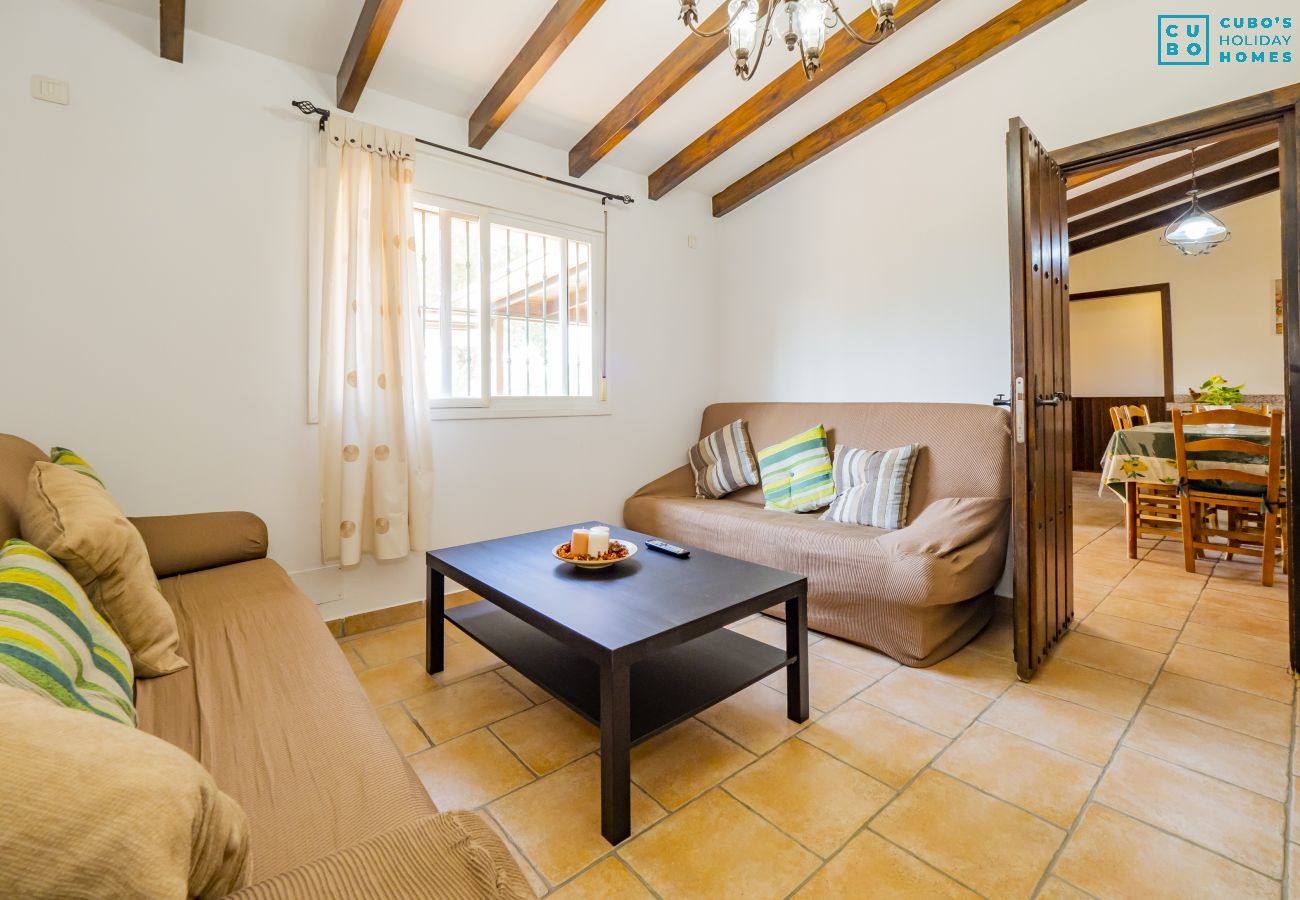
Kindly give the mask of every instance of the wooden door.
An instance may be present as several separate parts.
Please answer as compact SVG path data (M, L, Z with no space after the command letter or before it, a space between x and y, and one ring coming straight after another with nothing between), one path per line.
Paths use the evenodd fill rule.
M1057 163L1020 119L1012 119L1008 136L1012 339L1013 493L1013 558L1015 655L1019 677L1029 680L1072 620L1072 457L1068 301L1068 242L1065 177Z

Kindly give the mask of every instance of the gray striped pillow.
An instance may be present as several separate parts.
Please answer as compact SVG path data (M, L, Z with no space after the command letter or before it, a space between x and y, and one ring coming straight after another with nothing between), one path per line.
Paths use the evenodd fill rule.
M821 516L823 520L846 524L856 524L888 529L900 529L907 525L907 509L913 470L922 445L914 444L881 452L837 446L834 454L833 471L836 496L828 510Z
M698 498L717 499L743 487L760 484L759 472L745 420L739 419L706 437L688 451L688 460L694 474L696 494Z

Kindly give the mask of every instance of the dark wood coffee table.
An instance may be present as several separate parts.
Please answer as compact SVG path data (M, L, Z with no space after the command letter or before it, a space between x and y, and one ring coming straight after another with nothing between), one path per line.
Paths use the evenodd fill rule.
M614 528L614 538L638 543L636 557L603 570L583 571L554 559L550 552L581 524L427 552L427 667L430 674L443 670L443 616L601 730L602 835L613 844L630 836L630 748L781 669L787 669L788 717L797 723L808 719L807 581L801 576L693 548L685 561L644 548L648 535ZM786 605L786 647L781 650L723 627L779 603ZM449 578L486 599L448 609L444 608L444 578Z

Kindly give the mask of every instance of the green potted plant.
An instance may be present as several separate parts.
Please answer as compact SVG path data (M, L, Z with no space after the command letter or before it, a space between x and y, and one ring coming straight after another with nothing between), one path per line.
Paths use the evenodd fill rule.
M1230 387L1221 375L1213 375L1202 384L1199 390L1190 390L1193 402L1207 409L1230 409L1243 402L1242 390L1245 384Z

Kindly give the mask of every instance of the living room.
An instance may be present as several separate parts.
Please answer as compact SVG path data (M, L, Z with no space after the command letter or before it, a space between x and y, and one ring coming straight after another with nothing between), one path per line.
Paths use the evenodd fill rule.
M1232 117L1278 121L1281 237L1293 236L1296 62L1156 67L1157 16L1188 12L1162 0L1136 14L1118 0L923 0L829 4L786 53L782 4L695 4L302 0L276 5L138 0L7 0L0 11L9 179L0 253L6 328L0 536L22 540L7 568L58 579L99 656L133 663L105 724L50 687L23 692L18 638L0 638L1 748L44 763L4 784L34 814L0 825L0 896L1138 896L1290 895L1295 737L1283 457L1259 515L1205 501L1197 523L1222 514L1239 552L1198 550L1188 571L1180 536L1128 536L1122 498L1076 479L1072 521L1016 501L1038 464L1018 450L1018 413L1033 445L1067 408L1016 403L1016 243L1008 279L1008 119L1022 117L1061 162L1060 187L1155 146L1113 143L1106 161L1088 143L1253 98ZM58 478L72 498L95 507L149 593L152 651L109 596L116 581L72 545ZM383 184L400 263L354 239L372 210L355 199L366 165ZM1063 586L1045 631L1036 573L1050 564ZM1163 148L1183 147L1236 118L1183 124ZM0 590L0 627L22 618L27 589ZM1065 549L1033 550L1019 523L1056 529ZM773 7L771 44L735 29ZM1296 291L1296 251L1284 249L1279 304ZM94 767L67 748L91 742L117 763ZM47 866L40 851L73 843L93 849ZM123 804L120 822L88 822L107 803ZM376 299L367 325L353 303L358 291ZM1068 508L1070 465L1053 474ZM1291 38L1289 19L1253 31Z

